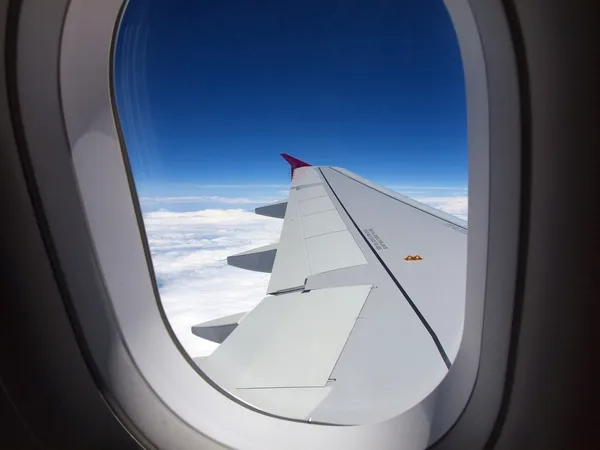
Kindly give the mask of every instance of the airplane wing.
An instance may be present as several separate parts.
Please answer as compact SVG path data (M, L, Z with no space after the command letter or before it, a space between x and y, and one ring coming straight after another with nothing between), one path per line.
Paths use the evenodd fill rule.
M256 209L256 213L284 219L279 243L227 258L229 265L271 273L266 297L250 312L194 326L193 333L220 343L219 347L198 365L216 383L246 403L271 414L304 421L345 425L379 422L397 415L421 402L444 378L457 354L462 335L465 305L467 222L372 183L342 168L311 166L288 155L283 155L292 167L292 180L288 200Z

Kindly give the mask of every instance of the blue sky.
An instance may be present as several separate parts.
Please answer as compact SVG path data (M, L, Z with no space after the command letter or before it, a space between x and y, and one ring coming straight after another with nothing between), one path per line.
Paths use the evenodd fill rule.
M288 166L278 155L284 151L315 165L338 165L386 186L439 186L467 188L466 112L463 75L457 39L442 0L405 1L366 0L362 1L245 1L219 0L207 1L131 0L125 12L116 47L115 80L117 107L140 197L198 198L199 202L172 202L184 209L217 202L217 198L257 198L285 197L289 176ZM144 202L152 210L152 202Z

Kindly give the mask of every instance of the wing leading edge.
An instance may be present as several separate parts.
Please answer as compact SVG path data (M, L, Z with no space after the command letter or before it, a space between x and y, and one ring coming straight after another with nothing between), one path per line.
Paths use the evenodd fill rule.
M257 212L276 211L272 216L285 218L278 244L228 258L228 262L252 258L241 267L272 272L266 296L256 307L223 334L223 323L215 321L221 328L212 334L209 323L195 326L195 330L224 340L217 349L199 363L202 370L215 382L243 401L265 412L299 420L345 425L378 422L395 416L419 404L443 379L457 354L463 330L466 272L466 222L393 192L340 168L311 166L288 155L282 155L292 166L292 180L288 201L257 208ZM262 251L271 253L257 257Z

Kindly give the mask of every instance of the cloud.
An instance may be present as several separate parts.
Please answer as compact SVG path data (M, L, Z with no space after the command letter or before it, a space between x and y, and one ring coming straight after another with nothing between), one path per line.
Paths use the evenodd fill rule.
M467 187L451 186L406 186L389 186L387 187L420 202L441 210L445 212L456 216L467 221L468 209L468 191Z
M274 198L257 197L259 198L237 197L211 196L182 196L160 197L146 197L140 197L141 203L159 203L163 204L182 203L205 203L228 204L245 204L272 203L281 199L273 197Z
M192 357L209 355L217 345L191 334L191 326L222 316L250 310L265 296L270 274L258 273L227 266L226 261L227 256L256 247L269 244L278 240L283 221L257 215L252 212L234 209L212 210L178 213L166 211L157 211L143 215L161 298L168 320L182 345Z
M468 220L468 195L456 195L454 196L411 196L411 198L448 213L456 216L464 220Z
M288 188L290 184L195 184L194 187L205 188L212 188L219 189L223 188L227 189L232 188L240 188L244 189L249 188L260 188L258 189L267 188Z
M219 317L250 310L264 298L270 275L248 271L228 266L226 262L227 256L278 241L283 221L262 216L240 209L204 209L197 211L176 212L162 210L144 214L144 220L161 298L168 320L182 345L191 357L206 356L218 345L191 334L191 326ZM432 196L410 196L416 200L467 220L468 199L466 195L436 195Z
M431 186L409 185L384 185L389 189L394 190L398 192L404 192L405 190L432 191L449 191L466 193L468 189L466 186L462 187L458 186Z

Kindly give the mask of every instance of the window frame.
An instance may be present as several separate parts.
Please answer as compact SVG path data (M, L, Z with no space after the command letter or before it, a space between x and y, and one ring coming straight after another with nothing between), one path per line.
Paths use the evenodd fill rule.
M124 4L121 0L59 0L41 9L38 2L24 0L21 7L17 48L18 97L28 152L44 218L66 292L65 305L72 310L71 321L78 334L78 340L100 392L115 415L139 441L166 448L218 448L222 445L237 448L313 448L337 446L344 448L422 448L444 438L438 446L480 447L485 443L495 423L503 393L516 284L520 219L521 161L519 86L510 30L500 0L472 5L462 0L445 0L457 34L465 71L469 152L469 214L467 300L463 341L454 365L440 386L423 402L400 416L381 423L347 427L323 426L279 419L244 407L208 381L177 343L162 310L152 272L140 210L118 126L111 83L113 45ZM50 37L49 44L38 37L43 33Z

